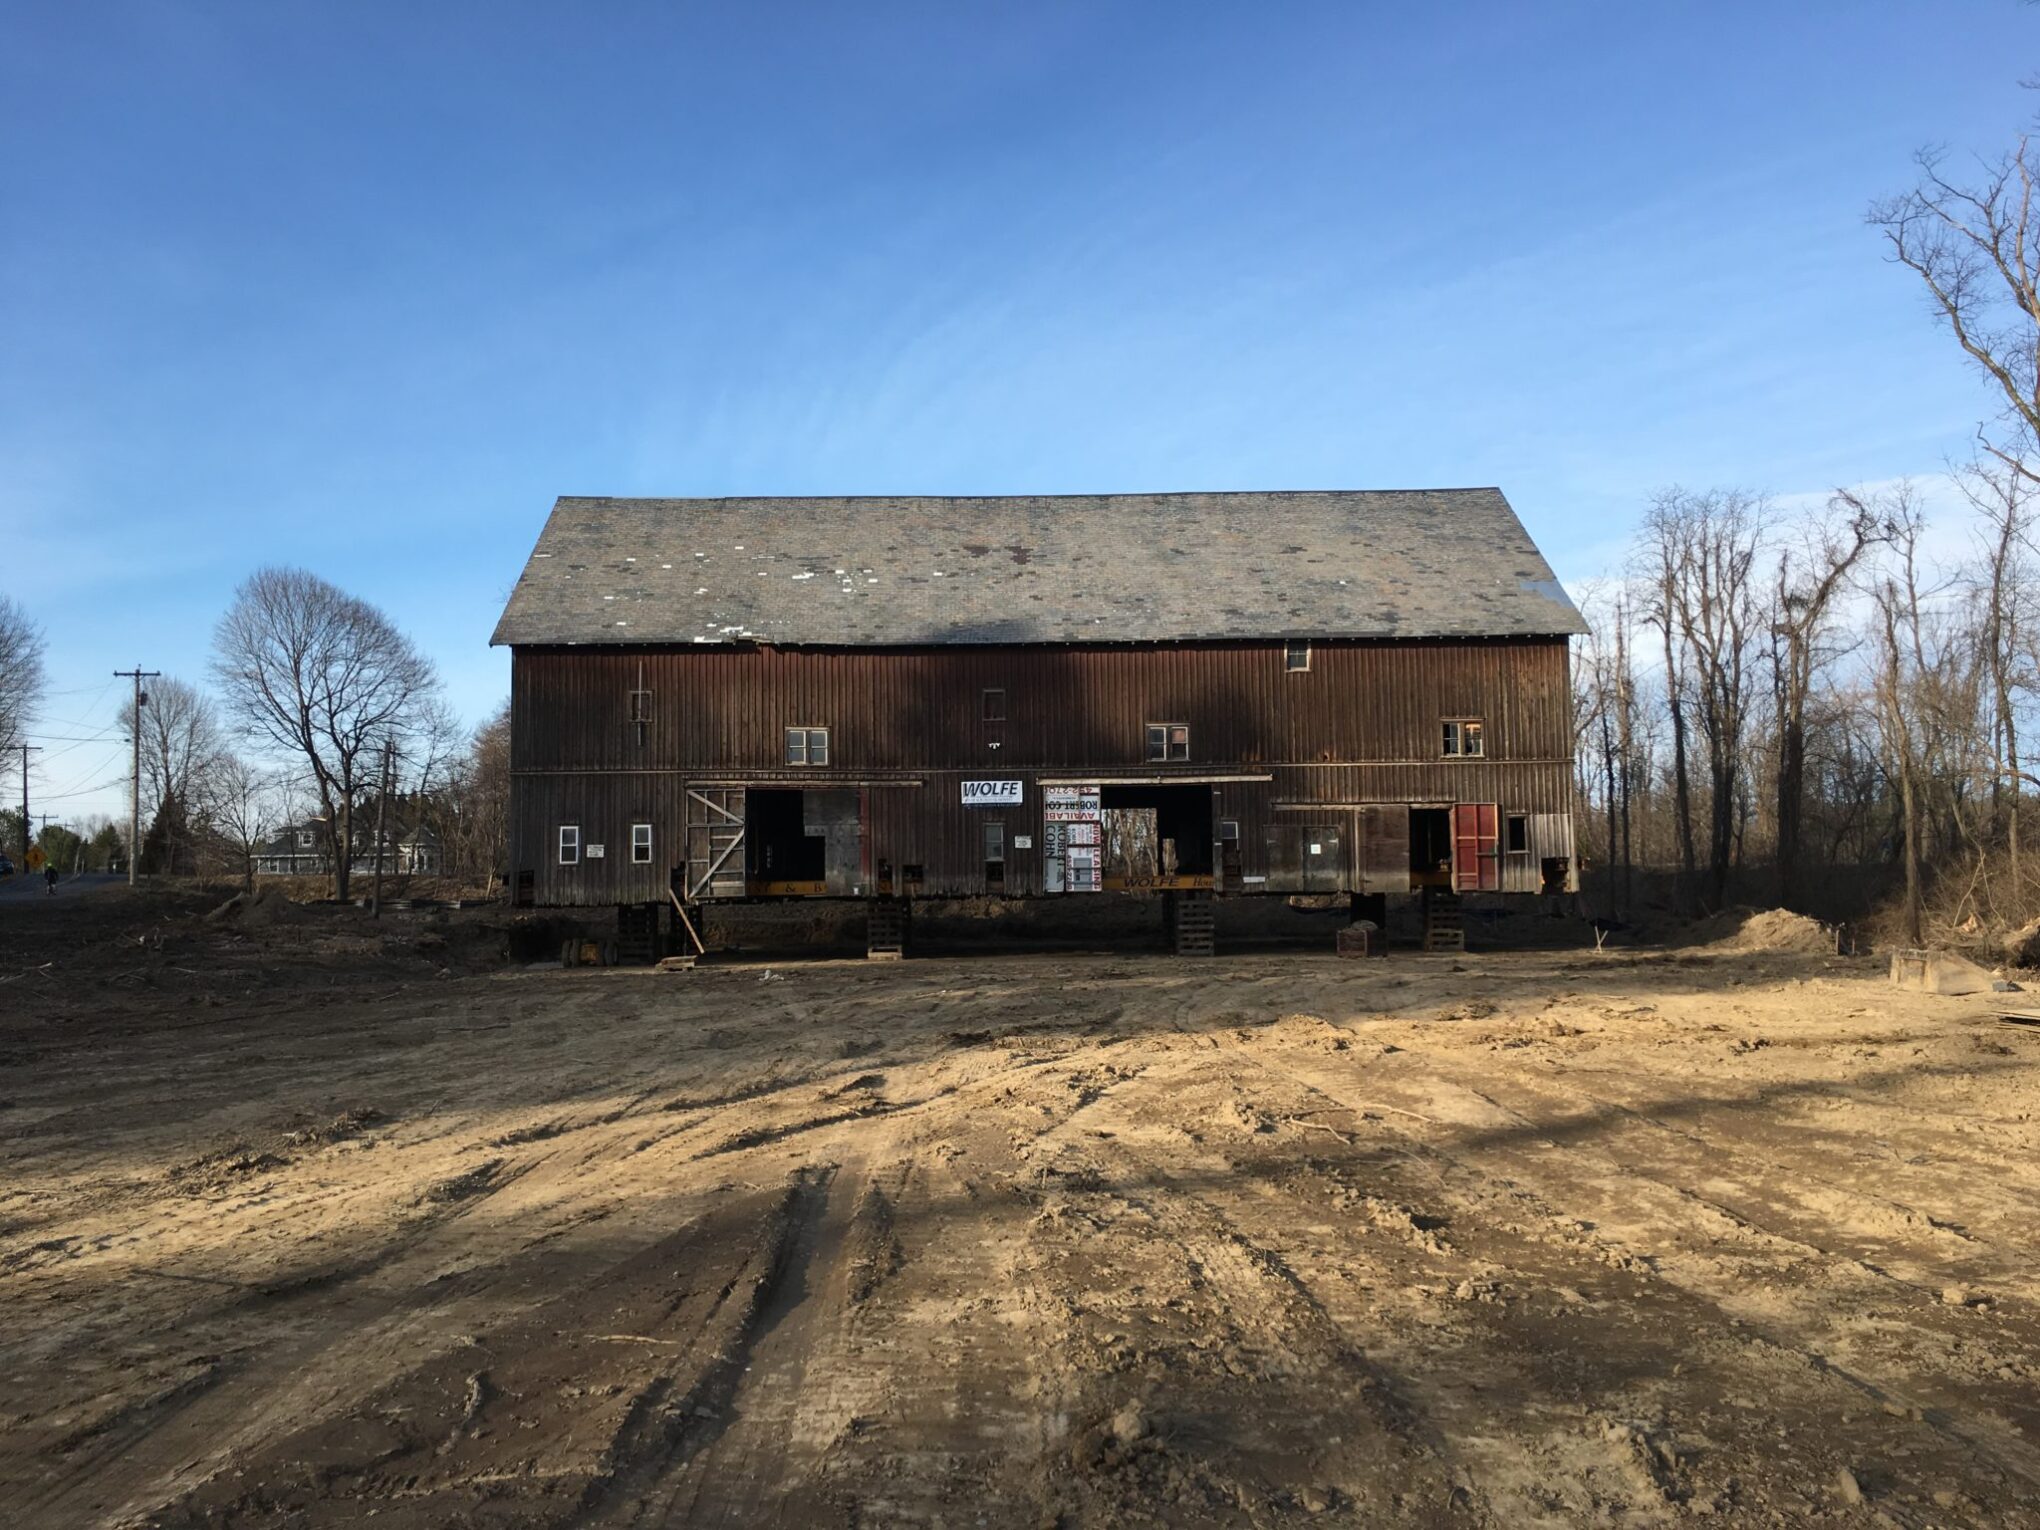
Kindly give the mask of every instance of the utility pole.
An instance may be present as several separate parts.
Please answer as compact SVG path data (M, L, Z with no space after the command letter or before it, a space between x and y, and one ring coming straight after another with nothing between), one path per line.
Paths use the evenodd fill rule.
M116 678L131 678L134 683L133 750L128 880L131 887L136 885L140 850L139 811L139 773L142 723L140 714L148 699L141 686L144 679L159 677L161 672L143 671L138 667L135 671L114 672Z
M20 843L21 864L25 874L30 842L29 770L29 755L32 747L24 742L19 746L22 754L22 795Z
M383 849L394 756L394 741L387 741L385 745L385 758L378 804L371 904L372 918L380 919L380 895L382 879Z

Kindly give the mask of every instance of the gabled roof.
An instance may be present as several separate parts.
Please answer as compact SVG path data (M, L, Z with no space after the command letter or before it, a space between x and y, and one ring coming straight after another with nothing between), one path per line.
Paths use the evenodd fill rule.
M1499 489L1143 494L1082 496L649 499L559 498L491 639L497 645L732 643L839 646L1550 636L1584 632L1579 615Z

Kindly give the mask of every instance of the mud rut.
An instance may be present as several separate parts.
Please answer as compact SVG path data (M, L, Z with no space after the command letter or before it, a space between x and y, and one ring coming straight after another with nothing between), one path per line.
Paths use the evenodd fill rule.
M2032 1099L2040 1041L2010 1047L1952 1000L1923 1016L1854 968L1778 961L1765 984L1724 987L1726 968L1518 957L1363 968L1289 957L1227 961L1192 975L1162 960L825 965L656 979L573 973L472 980L300 1014L273 1008L174 1033L110 1019L17 1047L0 1141L0 1492L25 1524L525 1526L1655 1523L1708 1514L1736 1523L2040 1524Z

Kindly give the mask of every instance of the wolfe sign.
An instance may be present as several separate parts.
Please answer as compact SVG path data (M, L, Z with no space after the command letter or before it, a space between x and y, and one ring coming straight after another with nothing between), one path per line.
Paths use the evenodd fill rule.
M964 780L961 784L961 800L964 807L995 806L1016 806L1022 804L1022 782L1018 780L999 781L993 780Z

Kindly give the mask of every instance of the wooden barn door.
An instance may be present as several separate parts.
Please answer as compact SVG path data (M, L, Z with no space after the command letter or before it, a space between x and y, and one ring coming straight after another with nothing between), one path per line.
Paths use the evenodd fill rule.
M745 792L742 787L689 789L686 794L686 844L685 897L690 901L706 898L741 897L746 893Z
M1498 891L1501 885L1497 804L1459 804L1453 808L1454 888L1458 891Z

